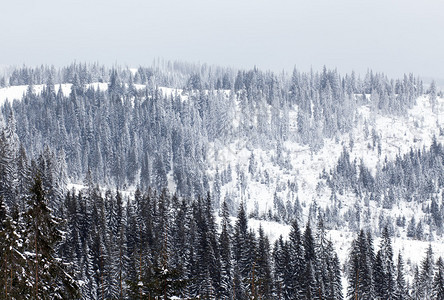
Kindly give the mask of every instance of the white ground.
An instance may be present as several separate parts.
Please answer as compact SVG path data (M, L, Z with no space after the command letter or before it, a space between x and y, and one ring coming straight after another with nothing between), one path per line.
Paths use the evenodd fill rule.
M359 161L362 157L365 164L375 171L385 158L392 159L398 154L406 153L412 146L416 148L428 147L431 143L432 138L435 134L440 142L444 143L444 137L439 136L439 126L444 127L444 99L438 99L438 113L433 114L427 97L420 97L414 108L409 111L407 117L396 117L370 113L370 109L365 106L358 108L358 117L353 133L338 137L338 143L333 139L325 140L323 148L318 153L312 153L307 146L288 141L283 144L283 155L290 160L291 168L285 170L273 162L274 151L259 149L248 149L246 141L239 140L226 146L216 155L212 150L214 145L210 145L209 168L210 179L215 173L216 165L220 172L230 163L233 171L233 181L222 187L222 200L226 192L237 201L246 201L247 210L252 212L257 202L260 212L264 212L273 207L273 196L277 187L282 190L277 194L285 201L293 201L298 196L304 211L304 224L307 217L310 204L315 200L322 208L329 204L330 192L324 187L317 188L320 173L324 167L327 171L334 166L344 146L350 149L349 140L351 135L355 143L350 157ZM406 239L404 231L397 231L393 242L395 255L402 249L407 271L422 260L429 243ZM347 259L351 240L356 236L344 227L341 231L333 230L329 233L343 265ZM273 222L250 220L248 225L257 230L260 223L272 242L280 236L288 237L289 226ZM20 100L27 90L27 86L15 86L0 89L0 106L7 101ZM403 203L399 207L395 207L390 211L384 211L394 218L402 213L408 220L413 214L417 218L423 214L417 205ZM364 137L364 123L365 119L371 136L372 127L381 137L382 155L379 157L377 150L369 149L368 145L371 141L371 137ZM235 171L237 163L246 174L247 187L244 194L239 192ZM251 153L254 153L260 174L258 182L248 174L248 166ZM436 258L444 255L444 240L436 237L432 244ZM356 201L353 195L347 194L339 197L343 203L342 213ZM377 216L383 211L371 202L372 220L373 228L377 228ZM294 132L296 128L297 107L290 112L290 130ZM299 188L297 194L286 190L286 181L296 181ZM182 94L182 90L167 88L161 88L163 95ZM60 87L65 95L70 95L71 84L56 85L56 91ZM92 83L95 89L105 90L109 87L107 83ZM41 93L44 85L34 85L34 93ZM266 170L270 176L270 184L263 183ZM123 192L124 196L128 196L134 192L134 187ZM68 187L80 189L84 186L72 184ZM174 190L175 184L170 180L169 187ZM144 89L145 85L136 85L137 89ZM375 250L380 242L375 238ZM187 95L181 95L183 100L187 99ZM240 122L236 117L233 122Z

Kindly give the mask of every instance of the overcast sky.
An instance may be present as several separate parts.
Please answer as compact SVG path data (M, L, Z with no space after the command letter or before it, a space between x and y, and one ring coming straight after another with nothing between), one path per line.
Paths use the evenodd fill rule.
M353 70L362 74L369 68L395 77L411 72L422 76L444 78L444 0L304 0L269 0L183 0L179 1L163 0L118 0L38 0L4 0L1 6L0 19L0 65L35 65L44 64L65 65L75 61L98 62L110 65L114 63L131 66L148 65L155 58L161 58L248 68L256 65L263 69L282 70L292 70L294 65L305 71L313 67L316 71L323 66L336 67L343 73Z

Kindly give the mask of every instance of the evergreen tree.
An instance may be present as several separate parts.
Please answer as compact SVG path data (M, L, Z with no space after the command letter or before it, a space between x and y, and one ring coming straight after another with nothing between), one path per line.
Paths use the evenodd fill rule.
M289 236L289 243L290 265L287 267L290 269L292 286L291 289L291 295L294 297L301 297L302 291L302 287L304 263L304 251L300 231L297 220L295 218L291 224L291 228Z
M436 264L436 270L433 283L433 299L444 299L444 263L441 257L440 256Z
M413 281L411 294L411 298L415 299L416 300L424 299L424 295L423 290L421 286L421 281L419 269L417 265L414 268L414 276Z
M379 299L385 299L383 298L387 295L387 291L383 288L385 288L385 281L384 283L385 276L383 262L381 251L378 251L376 256L375 261L373 268L374 282L374 289L378 300Z
M310 223L308 222L305 229L303 237L304 257L304 264L302 286L303 290L303 294L307 299L311 299L320 297L319 292L320 286L317 281L315 270L317 259L315 249L315 243L312 234Z
M399 252L398 256L396 272L396 287L395 291L394 296L395 299L400 300L408 299L407 289L406 285L404 269L404 264L401 252Z
M30 282L29 273L27 273L27 262L24 255L22 230L24 229L19 227L19 220L12 218L7 212L4 204L3 197L0 196L0 263L1 267L0 276L0 282L1 290L0 299L13 299L30 298L32 297L31 288L28 282Z
M269 259L270 253L270 247L268 239L265 235L263 230L261 226L259 228L258 246L257 249L257 257L255 265L256 274L252 280L256 287L255 288L256 293L253 296L257 298L267 299L271 298L272 294L272 284L271 267Z
M420 279L420 284L421 294L424 298L422 299L431 299L432 295L433 286L434 268L433 251L430 244L426 251L426 255L421 264Z
M233 283L232 274L232 260L231 237L231 227L227 203L224 201L222 204L222 222L221 220L222 229L219 238L219 243L221 263L221 280L220 284L221 288L220 293L221 298L226 299L230 299L232 292L232 281Z
M352 299L375 299L374 281L372 267L373 269L373 263L370 250L371 246L369 242L370 238L367 238L362 229L357 238L352 243L350 259L348 270L348 279L349 285L347 291L347 298Z
M378 254L380 253L381 257L382 269L382 289L383 293L382 298L390 300L394 298L395 287L395 283L394 276L395 272L393 260L393 252L391 244L391 240L389 236L388 229L387 227L384 227L381 240L380 250ZM377 275L375 273L375 278Z
M28 201L29 208L25 214L26 227L25 236L25 247L28 254L28 258L31 262L32 267L28 276L33 278L31 296L36 299L45 299L50 297L58 299L75 298L79 297L79 290L77 282L73 280L73 276L67 273L65 265L61 261L57 259L55 249L57 245L63 238L62 233L59 229L63 220L54 216L51 209L47 205L47 201L43 189L41 177L37 176L34 181L29 202Z
M329 265L328 274L330 289L328 292L328 299L342 300L343 298L342 285L342 278L340 262L337 254L335 252L332 259L332 260ZM331 241L329 244L332 253L333 251L333 247Z
M240 286L234 286L233 288L241 294L246 294L248 283L247 285L248 276L250 272L251 261L249 261L248 228L248 222L245 210L242 202L239 207L237 218L234 229L233 240L233 252L235 267L239 273Z
M275 287L274 294L275 298L280 299L291 299L293 296L292 286L293 286L291 270L288 266L290 266L290 256L289 247L288 243L284 242L284 241L281 235L278 240L276 240L273 250L274 270L274 281Z
M435 114L437 111L436 107L437 105L437 99L436 84L434 80L433 79L430 85L429 94L429 98L430 104L432 108L432 110Z

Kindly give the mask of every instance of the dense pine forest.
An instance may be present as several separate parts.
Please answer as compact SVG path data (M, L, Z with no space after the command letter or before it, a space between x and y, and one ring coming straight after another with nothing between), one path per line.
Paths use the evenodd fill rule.
M46 145L53 155L66 162L67 177L81 181L88 170L98 184L112 184L122 188L127 185L139 185L143 188L152 187L159 191L164 186L171 171L179 195L196 197L208 191L210 179L206 173L209 156L217 156L218 149L236 139L248 137L249 147L261 146L267 149L275 149L281 164L287 163L279 155L284 141L293 140L309 145L314 151L322 147L323 139L350 131L354 125L356 105L368 103L366 95L370 94L372 109L386 113L401 114L411 107L423 90L421 81L411 75L396 81L390 80L382 74L369 73L362 79L353 74L342 77L334 70L306 73L295 70L291 76L253 70L236 72L230 69L169 63L158 67L140 68L135 72L124 69L107 70L96 65L75 64L59 70L47 67L32 69L24 67L13 71L8 80L2 79L10 85L27 84L29 88L21 101L7 102L2 109L5 120L12 117L18 138L30 156L38 155ZM297 131L291 131L289 111L297 106ZM69 95L65 95L55 83L71 83ZM106 90L96 89L91 83L108 82ZM32 92L35 84L46 84L40 94ZM225 171L229 165L221 165L219 172ZM215 149L209 149L209 143L214 143Z
M444 147L436 135L430 145L409 148L408 152L396 154L393 160L384 155L383 138L369 118L365 120L359 112L362 107L374 114L400 118L416 105L417 98L425 95L433 113L440 109L440 93L433 82L426 90L421 80L409 74L396 81L370 71L362 78L354 73L342 76L335 70L301 72L295 69L292 74L265 72L256 68L247 71L203 65L157 61L152 66L133 69L76 63L66 67L10 68L0 80L0 88L26 86L20 98L3 101L0 118L0 270L1 299L390 299L444 299L444 263L430 244L419 265L404 261L403 252L394 253L392 242L397 237L428 242L442 237L444 210ZM305 200L303 177L291 160L291 144L306 147L312 157L320 153L329 140L343 149L331 169L319 170L315 193ZM349 230L355 234L345 261L341 261L329 230ZM365 148L379 158L375 168L366 164L354 145L355 129L361 127L368 144ZM290 227L289 234L270 239L262 227L249 227L250 220L273 221ZM272 190L271 206L266 206L254 197L252 185ZM421 214L413 215L389 212L406 204L420 207ZM318 206L317 200L326 196L329 202ZM244 162L228 158L245 155ZM233 143L239 149L227 151ZM261 150L269 156L265 162ZM350 196L354 203L345 202Z
M436 262L430 245L420 266L416 268L414 280L409 287L405 277L402 253L398 253L395 260L388 228L384 228L379 249L375 253L372 233L361 230L353 242L348 263L341 266L333 244L328 238L322 216L314 227L308 222L302 232L297 220L293 220L288 240L279 237L272 245L260 226L258 232L249 229L247 216L242 203L234 220L230 218L226 202L222 204L220 222L216 223L210 193L191 202L170 194L164 189L159 195L151 189L144 193L139 190L125 200L119 191L114 193L108 190L103 194L91 181L83 191L69 191L59 202L61 207L51 208L56 202L50 202L41 178L37 174L28 193L22 194L10 208L2 200L0 214L2 221L0 231L2 299L48 299L73 299L79 297L86 299L171 299L175 297L183 299L342 299L346 297L352 299L442 299L444 291L444 264L440 256ZM342 272L348 277L347 295L342 294ZM25 211L18 206L19 202L25 202Z

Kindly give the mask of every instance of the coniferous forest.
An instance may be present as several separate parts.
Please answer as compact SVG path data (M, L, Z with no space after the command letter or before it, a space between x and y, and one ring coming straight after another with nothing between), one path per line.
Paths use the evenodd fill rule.
M430 241L443 235L444 199L444 147L435 136L431 145L397 154L394 160L384 158L375 170L351 156L353 145L351 137L334 166L319 173L319 189L331 196L327 206L317 206L316 201L300 204L298 178L273 186L277 180L253 153L248 158L247 168L220 159L223 147L242 140L244 149L263 149L272 155L273 164L286 171L294 168L287 156L286 141L306 146L314 156L328 139L338 140L359 125L358 106L384 116L402 116L415 105L417 98L426 94L434 111L440 95L433 82L426 90L421 80L409 74L398 80L370 71L362 78L354 73L343 76L334 70L274 74L255 68L249 71L174 62L155 62L153 66L134 69L75 63L62 69L49 66L12 68L0 80L0 88L27 85L21 99L7 99L0 109L0 299L400 299L444 299L444 261L435 255L431 243L412 272L407 272L403 252L394 253L392 241L404 231L409 240ZM273 207L265 209L252 207L247 188L253 181L274 188ZM341 261L329 233L332 229L353 231L354 235L346 260ZM422 208L421 216L408 218L399 214L392 218L380 213L378 227L371 226L372 214L390 211L404 203L412 203ZM289 234L272 240L263 229L249 226L251 219L289 225ZM381 137L375 132L370 133L365 123L368 148L382 156ZM349 207L342 203L343 195L352 195L356 202Z

